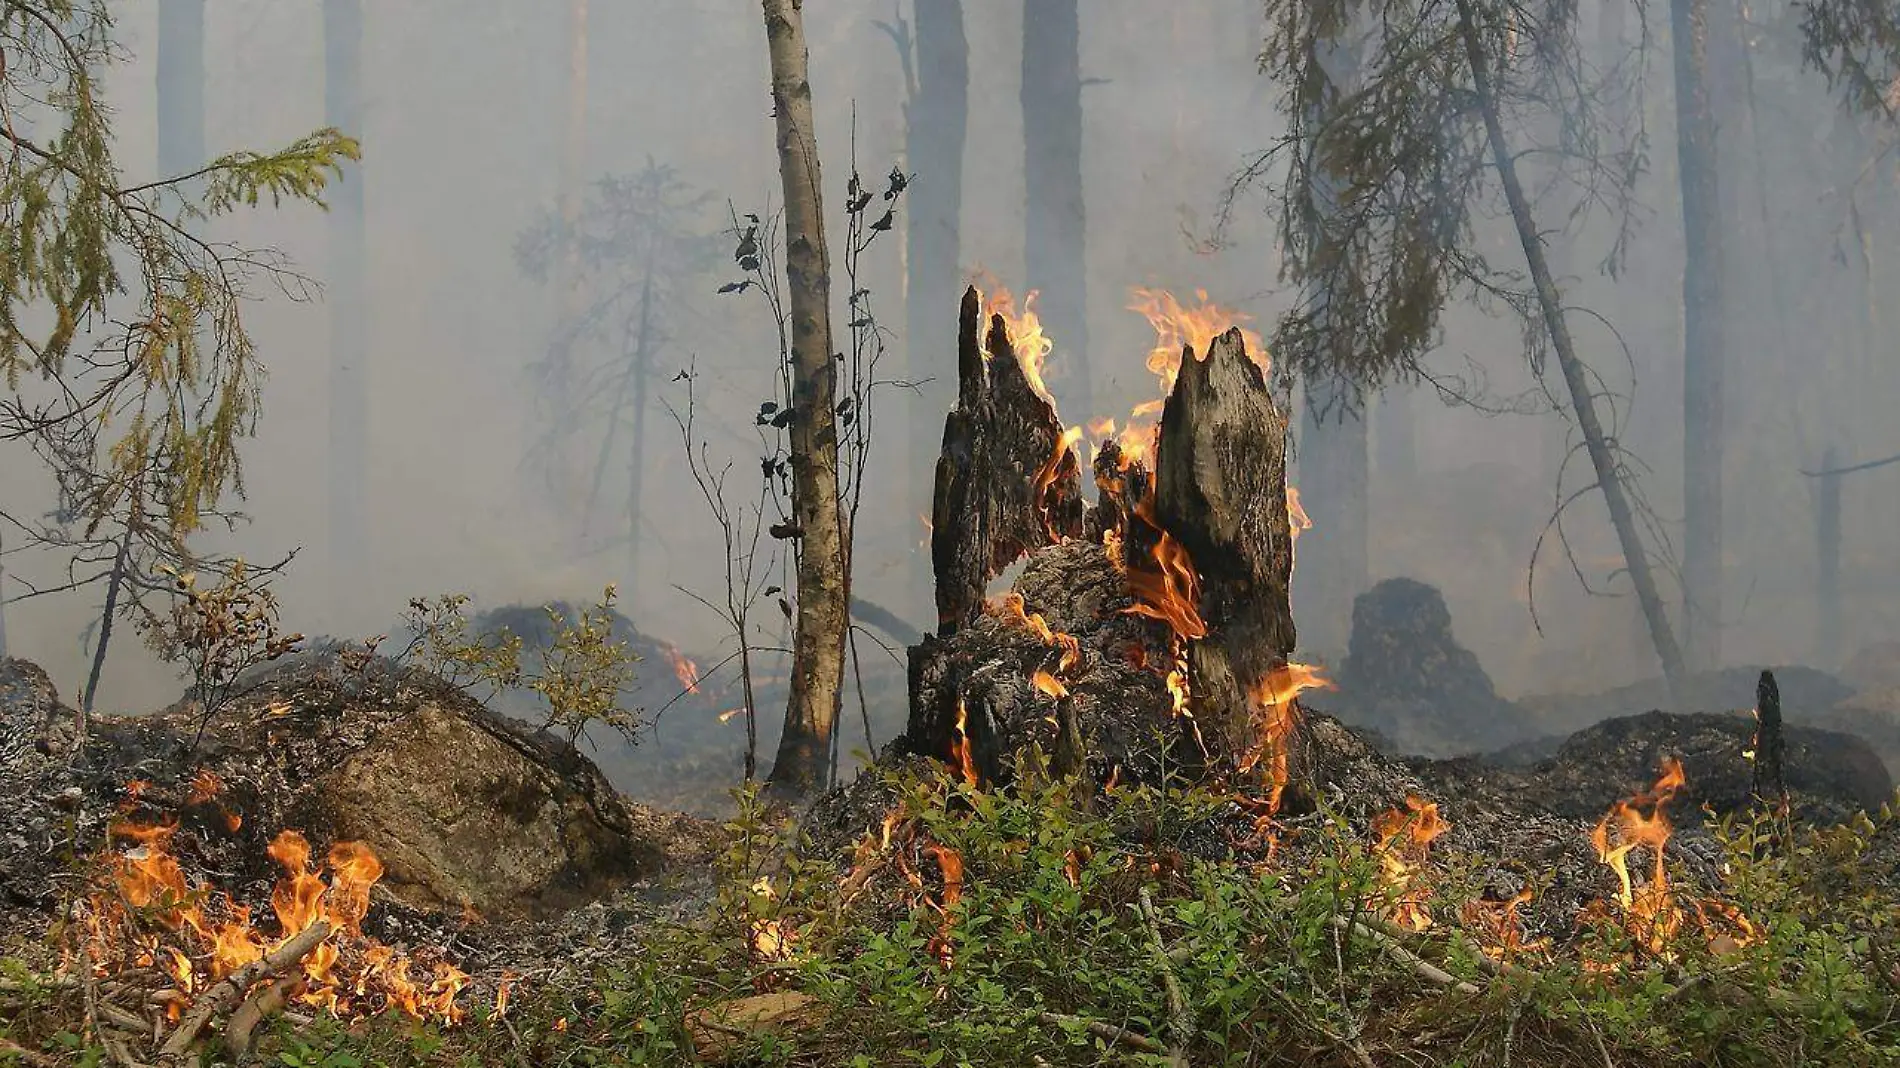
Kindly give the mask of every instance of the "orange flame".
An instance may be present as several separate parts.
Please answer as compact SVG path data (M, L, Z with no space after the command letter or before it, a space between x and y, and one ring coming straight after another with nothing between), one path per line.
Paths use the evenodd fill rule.
M1025 293L1021 313L1017 312L1013 296L1007 288L986 286L981 328L986 333L992 316L1002 316L1010 344L1027 379L1037 394L1054 405L1054 400L1044 381L1043 373L1053 348L1053 341L1044 332L1033 306L1039 292L1031 289Z
M1185 306L1168 291L1131 287L1129 308L1148 319L1156 334L1156 341L1147 358L1146 366L1159 378L1163 397L1171 392L1179 372L1184 349L1192 349L1203 360L1213 340L1233 328L1251 320L1250 315L1211 303L1205 290L1196 290L1197 306ZM1256 332L1242 327L1242 337L1249 356L1265 376L1270 370L1270 361L1262 338ZM1136 409L1136 415L1150 415L1160 410L1161 402L1150 402Z
M1392 808L1375 819L1373 829L1378 838L1373 850L1381 864L1381 882L1395 898L1390 913L1390 922L1403 929L1418 932L1428 929L1433 922L1425 896L1413 884L1424 865L1430 843L1449 829L1449 824L1441 818L1436 802L1425 802L1414 794L1406 797L1406 811Z
M282 935L273 940L252 924L250 910L188 879L170 847L176 822L143 823L123 818L112 823L111 838L137 844L110 857L105 881L86 900L84 930L97 974L110 975L114 967L160 967L171 976L177 995L166 1006L167 1015L177 1020L196 992L254 962L320 920L327 920L337 932L313 948L301 962L304 984L301 1000L341 1014L349 1008L343 997L380 995L384 1004L419 1017L435 1016L451 1023L463 1017L454 999L468 977L451 966L438 963L426 988L407 982L408 961L386 946L366 941L360 928L370 906L370 890L384 870L372 851L361 843L337 842L328 855L329 881L310 871L310 845L299 833L285 830L267 850L287 872L270 894ZM194 780L192 797L199 803L216 796L215 777L205 773ZM130 791L135 800L143 786Z
M967 731L967 709L963 700L959 698L955 726L955 737L952 744L952 758L961 779L973 788L980 786L978 773L974 762L971 744Z
M1243 764L1244 769L1265 763L1268 788L1267 811L1270 816L1277 811L1290 777L1290 748L1298 720L1295 698L1306 690L1334 687L1318 667L1297 663L1288 663L1272 670L1268 676L1254 687L1250 696L1254 719L1254 747Z
M1474 933L1479 950L1494 959L1506 960L1523 953L1543 949L1550 941L1546 938L1526 940L1520 907L1534 899L1533 891L1526 887L1511 898L1501 901L1474 899L1466 902L1460 913L1465 926Z
M1619 885L1617 900L1631 935L1652 952L1663 956L1682 922L1682 914L1671 893L1664 857L1664 846L1674 831L1662 809L1686 782L1680 761L1671 756L1663 757L1661 775L1650 790L1631 799L1617 801L1591 832L1591 841L1602 862L1616 874ZM1638 845L1650 849L1654 861L1650 879L1640 892L1634 888L1626 857ZM1616 825L1615 843L1611 841L1611 823Z
M661 647L663 655L668 662L678 682L686 692L695 694L699 692L700 671L696 664L673 647L669 645Z

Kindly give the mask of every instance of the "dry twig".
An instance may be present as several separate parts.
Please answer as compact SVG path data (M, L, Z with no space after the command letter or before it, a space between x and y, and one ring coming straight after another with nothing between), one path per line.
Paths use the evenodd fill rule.
M318 920L305 930L259 960L244 966L210 989L160 1049L160 1065L179 1064L212 1016L235 1001L258 981L276 976L298 963L335 930L328 921Z
M298 981L295 976L286 976L262 987L243 1002L232 1014L225 1029L224 1041L234 1060L241 1061L250 1053L256 1029L265 1019L282 1011L287 1003L291 991Z
M1379 946L1393 960L1409 967L1417 974L1437 985L1465 994L1477 994L1481 991L1476 985L1453 976L1407 949L1391 936L1374 928L1336 914L1332 919L1333 926L1342 931L1366 938Z
M4 1037L0 1037L0 1054L16 1058L28 1068L58 1068L58 1062L51 1057L22 1046Z
M1079 1026L1112 1045L1119 1045L1141 1052L1165 1056L1169 1052L1163 1045L1148 1037L1129 1029L1073 1015L1045 1011L1037 1013L1037 1019L1044 1024L1057 1027L1070 1027Z

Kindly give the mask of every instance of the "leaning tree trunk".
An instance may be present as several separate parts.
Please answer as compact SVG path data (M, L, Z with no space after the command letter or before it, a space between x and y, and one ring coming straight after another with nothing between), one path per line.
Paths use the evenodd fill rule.
M368 548L366 491L369 431L367 369L366 233L364 171L360 162L331 197L329 294L331 361L329 380L329 535L332 576L356 573L366 565ZM324 0L326 122L354 136L362 136L362 53L364 8L361 0ZM340 592L347 584L333 580L331 590Z
M1024 126L1026 201L1024 230L1027 285L1039 291L1037 310L1058 356L1051 373L1058 376L1064 403L1083 420L1095 416L1089 360L1086 315L1085 218L1081 156L1082 122L1078 0L1024 0L1021 102Z
M1538 228L1504 133L1486 59L1469 0L1458 0L1459 26L1494 162L1497 167L1545 322L1595 474L1674 703L1680 709L1686 700L1683 656L1663 605L1623 482L1623 470L1611 449L1596 411L1593 390L1569 329L1563 304L1545 257Z
M1685 246L1683 294L1684 338L1684 546L1683 550L1684 624L1687 665L1694 670L1712 670L1719 666L1722 601L1724 346L1721 216L1715 124L1708 89L1708 0L1671 0L1679 174Z
M798 540L797 601L790 694L778 754L769 780L773 792L782 797L799 797L824 788L832 733L840 706L848 612L844 567L847 555L840 512L832 330L829 315L829 267L801 0L763 0L783 194L788 311L791 324L792 419L789 429L793 483L793 516Z
M943 343L951 331L950 298L959 281L961 184L968 114L969 60L961 0L914 0L916 90L907 107L906 165L916 178L910 188L906 224L906 364L913 387L908 394L907 460L904 481L912 487L906 512L898 518L907 538L915 538L915 520L931 507L929 473L938 453L937 421L954 399L953 384L936 375ZM925 589L912 587L920 597Z

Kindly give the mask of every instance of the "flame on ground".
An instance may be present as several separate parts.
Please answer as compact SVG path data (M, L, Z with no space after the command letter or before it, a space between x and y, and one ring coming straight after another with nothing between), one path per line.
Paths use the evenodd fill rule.
M1519 909L1533 899L1534 892L1527 886L1510 898L1501 901L1474 899L1466 902L1461 910L1461 918L1465 926L1473 933L1479 950L1495 960L1507 961L1519 955L1544 949L1550 943L1548 938L1527 939Z
M1428 894L1415 884L1425 864L1430 843L1449 829L1449 823L1441 818L1436 802L1427 802L1415 795L1407 795L1405 810L1391 809L1376 818L1372 826L1377 839L1373 851L1381 865L1380 882L1394 898L1387 918L1395 927L1421 933L1434 923L1427 902Z
M1591 841L1601 861L1616 874L1619 885L1616 898L1626 929L1641 945L1659 956L1666 955L1668 948L1684 918L1672 895L1664 858L1664 846L1674 831L1663 809L1686 781L1680 761L1670 755L1662 759L1662 773L1650 790L1630 799L1617 801L1591 832ZM1629 852L1640 846L1649 849L1654 860L1649 880L1639 890L1634 886L1627 862Z
M83 905L85 952L101 978L134 968L161 967L174 981L178 995L167 1003L167 1014L177 1020L196 994L269 953L323 919L337 930L303 958L297 1000L341 1016L395 1009L414 1017L456 1022L464 1016L456 1001L469 976L445 962L436 963L426 978L411 976L412 961L362 934L361 924L370 906L370 889L384 873L381 863L367 846L356 842L336 842L326 856L327 879L311 869L311 845L298 831L283 831L267 850L286 871L270 895L280 933L272 937L252 923L250 909L187 877L172 848L176 821L142 822L122 815L109 826L110 839L134 844L110 855L102 881ZM197 804L216 799L215 775L194 780L192 797ZM135 806L147 784L131 784L125 809Z
M696 664L671 645L662 646L662 654L668 662L677 680L685 692L696 694L699 692L700 672Z
M1254 718L1254 747L1242 764L1243 770L1264 765L1267 785L1266 814L1269 818L1277 812L1290 776L1290 756L1291 744L1298 722L1298 706L1294 703L1298 695L1312 689L1333 687L1333 683L1324 677L1320 668L1300 663L1288 663L1275 669L1252 690L1250 702Z

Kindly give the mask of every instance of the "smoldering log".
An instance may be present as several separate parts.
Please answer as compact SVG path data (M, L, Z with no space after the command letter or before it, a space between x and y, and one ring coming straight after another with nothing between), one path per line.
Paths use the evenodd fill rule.
M1285 470L1286 416L1275 402L1258 367L1249 358L1238 328L1215 338L1203 359L1187 353L1163 411L1157 450L1155 514L1161 526L1184 547L1200 577L1199 612L1208 633L1188 648L1194 713L1211 754L1231 759L1246 753L1257 737L1252 698L1287 661L1296 644L1289 595L1292 561L1292 536L1288 517Z
M1080 491L1080 464L1067 442L1053 403L1038 393L1021 366L1001 316L991 316L986 338L980 338L980 299L974 287L964 294L960 314L958 352L958 403L946 418L942 450L936 467L932 523L932 563L935 574L939 633L946 637L972 621L980 611L988 582L1026 553L1081 534L1084 507Z

